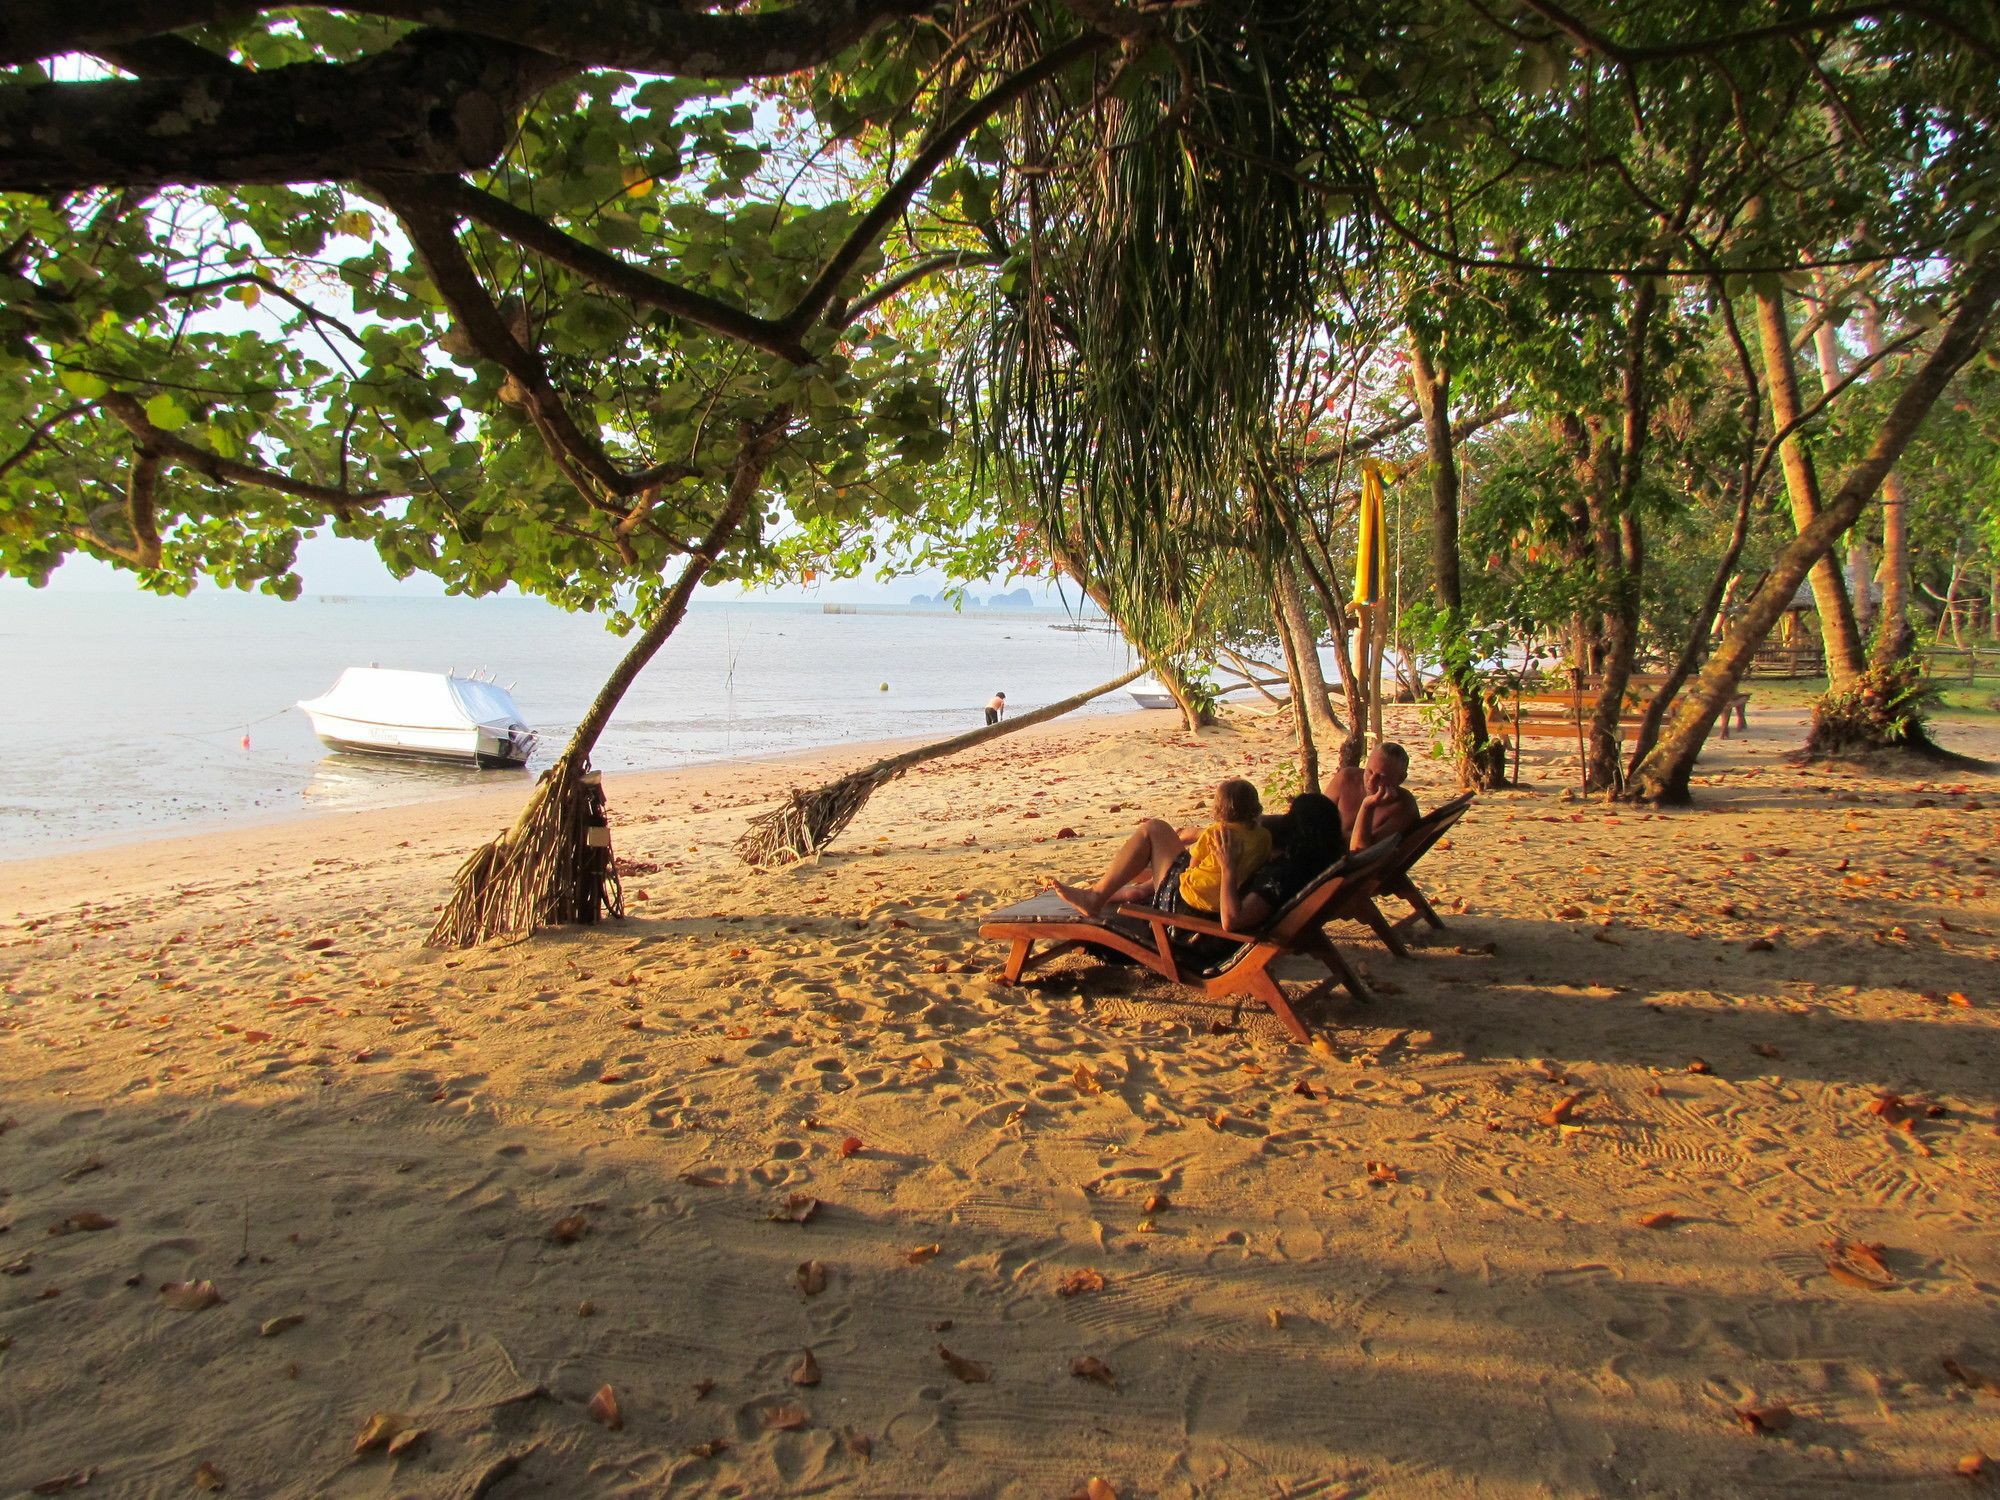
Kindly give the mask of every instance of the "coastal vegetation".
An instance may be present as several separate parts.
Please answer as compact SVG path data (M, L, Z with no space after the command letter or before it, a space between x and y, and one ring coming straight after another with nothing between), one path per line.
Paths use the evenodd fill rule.
M204 0L112 11L23 0L0 25L0 566L36 582L82 551L173 593L204 579L292 596L300 537L327 528L471 595L511 585L630 628L634 643L513 827L467 863L433 936L454 944L570 919L586 764L625 687L672 635L698 587L930 564L963 579L1060 574L1104 607L1199 724L1212 708L1203 668L1226 653L1279 656L1294 691L1299 781L1316 785L1322 748L1350 767L1379 734L1384 655L1440 703L1440 742L1468 786L1504 780L1494 667L1551 644L1599 686L1583 737L1587 791L1684 802L1699 752L1765 642L1808 590L1828 678L1814 752L1925 746L1927 601L1953 633L1995 629L1996 495L2000 21L1985 0L1833 6L1377 0L1369 5L851 0L664 11L646 2L259 6ZM1388 595L1358 617L1346 583L1362 491L1383 488ZM1626 690L1648 661L1660 665L1629 748ZM1320 674L1321 640L1340 664L1337 700Z

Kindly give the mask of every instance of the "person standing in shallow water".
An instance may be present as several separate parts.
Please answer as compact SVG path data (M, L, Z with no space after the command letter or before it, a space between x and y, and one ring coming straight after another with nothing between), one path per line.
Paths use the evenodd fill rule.
M995 693L985 706L985 723L989 726L999 723L1007 707L1005 692L1001 691Z

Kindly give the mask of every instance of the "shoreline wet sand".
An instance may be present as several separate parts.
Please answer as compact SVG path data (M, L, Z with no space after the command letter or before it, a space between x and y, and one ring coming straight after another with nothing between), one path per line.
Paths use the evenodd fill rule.
M1070 1495L1096 1474L1123 1495L1961 1494L1960 1459L1999 1447L2000 1243L1990 1212L2000 1181L2000 780L1788 766L1799 724L1755 711L1748 736L1710 746L1693 813L1575 803L1548 758L1539 790L1489 795L1420 873L1451 927L1405 962L1348 933L1380 1001L1319 993L1304 1008L1323 1045L1294 1048L1265 1014L1210 1009L1128 971L1067 959L1027 986L1001 988L975 922L1052 874L1090 871L1141 814L1192 817L1222 774L1280 775L1291 749L1277 723L1243 714L1193 743L1165 713L1052 724L927 768L883 789L823 861L782 873L750 872L729 851L750 810L869 758L870 750L609 779L631 920L457 954L419 946L458 859L508 819L505 797L337 816L0 864L0 1493L96 1469L88 1494L184 1494L206 1462L240 1495L468 1495L509 1465L494 1494ZM377 1412L423 1432L396 1456L352 1450ZM206 1280L224 1301L182 1311L160 1286ZM1439 766L1419 759L1412 779L1426 806L1444 794ZM1974 723L1950 742L1992 757L2000 732ZM1783 1409L1783 1430L1750 1432L1736 1411ZM616 1393L622 1426L591 1419L602 1386Z

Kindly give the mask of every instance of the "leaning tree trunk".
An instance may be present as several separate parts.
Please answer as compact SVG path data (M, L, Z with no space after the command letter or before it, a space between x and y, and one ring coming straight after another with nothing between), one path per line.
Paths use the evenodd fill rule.
M737 854L753 867L796 863L821 853L863 808L875 789L924 763L953 755L1058 717L1136 680L1148 670L1143 664L1107 682L1038 709L878 761L810 791L792 790L783 805L755 817L735 846Z
M1308 710L1307 699L1308 690L1300 662L1304 648L1295 638L1294 628L1282 608L1276 608L1273 615L1273 625L1280 644L1289 684L1290 704L1298 745L1298 769L1302 791L1320 791L1318 756L1312 717Z
M2000 259L1975 270L1962 303L1928 358L1907 380L1879 427L1866 455L1854 466L1827 507L1780 550L1769 572L1684 700L1677 706L1671 726L1628 781L1626 795L1635 800L1687 803L1693 766L1716 719L1732 697L1746 667L1812 567L1825 557L1840 534L1855 523L1961 366L1975 353L2000 295Z
M1460 545L1460 483L1450 418L1449 375L1435 368L1419 340L1411 338L1412 376L1426 432L1431 484L1433 589L1444 621L1444 669L1452 706L1452 749L1461 787L1483 790L1506 786L1506 743L1491 737L1479 677L1465 636Z
M1882 489L1882 551L1880 570L1882 597L1870 665L1879 671L1889 669L1912 652L1916 638L1909 622L1911 566L1908 543L1908 509L1900 475L1893 471L1884 478ZM1863 302L1862 325L1866 348L1872 357L1880 354L1884 341L1879 303L1872 296Z
M1197 692L1193 683L1178 662L1169 657L1150 656L1125 629L1107 591L1087 577L1080 561L1068 546L1052 540L1049 545L1055 561L1078 587L1101 609L1141 654L1146 666L1175 699L1190 734L1215 724L1215 712L1204 694Z
M1321 551L1326 565L1324 572L1312 552L1301 547L1297 554L1330 622L1332 641L1348 711L1345 731L1339 745L1338 760L1340 769L1359 768L1365 749L1368 701L1354 649L1357 643L1349 622L1349 609L1341 596L1330 558ZM1294 533L1295 546L1301 545L1299 536Z
M1332 709L1329 690L1324 677L1318 653L1318 636L1312 627L1296 573L1289 560L1281 558L1273 568L1277 611L1286 625L1297 648L1296 677L1305 694L1299 701L1309 714L1315 739L1330 745L1338 743L1346 734L1346 729Z
M1830 555L1823 553L1811 570L1810 578L1824 643L1830 690L1839 691L1851 686L1865 668L1861 642L1842 573ZM1760 278L1755 294L1759 332L1775 427L1781 432L1799 421L1802 405L1782 289L1774 278ZM1802 434L1795 430L1780 445L1780 456L1796 525L1803 533L1819 514L1821 504L1817 476Z
M750 512L782 417L746 431L722 510L690 556L678 580L595 697L557 760L545 771L513 826L476 851L458 870L452 894L426 940L432 947L467 947L491 937L526 934L541 927L592 919L604 882L615 882L608 841L593 846L591 829L603 827L600 792L587 776L589 756L627 689L683 620L696 586Z
M1871 595L1873 580L1872 550L1865 532L1858 528L1848 536L1846 581L1859 637L1865 641L1869 637L1874 606ZM1833 400L1842 377L1838 324L1830 311L1818 318L1812 331L1818 368L1823 402ZM1813 275L1819 296L1830 309L1838 302L1839 292L1835 278L1823 270ZM1884 485L1885 518L1890 504L1889 492L1892 485L1900 489L1893 473Z
M1662 722L1678 693L1699 664L1728 591L1736 579L1736 567L1748 535L1755 490L1745 474L1739 482L1738 503L1731 535L1689 628L1689 633L1675 662L1650 699L1642 717L1627 773L1628 779L1657 743Z

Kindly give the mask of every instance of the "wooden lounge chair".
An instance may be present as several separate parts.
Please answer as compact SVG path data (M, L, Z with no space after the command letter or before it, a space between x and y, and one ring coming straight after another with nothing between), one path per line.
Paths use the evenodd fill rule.
M1401 838L1388 838L1336 862L1287 902L1258 933L1233 932L1218 922L1127 903L1094 918L1081 914L1052 891L994 913L979 924L980 936L1011 941L1012 949L1002 977L1007 984L1017 982L1030 968L1079 947L1114 951L1177 984L1198 988L1209 999L1253 998L1266 1004L1293 1039L1303 1043L1310 1038L1269 967L1278 957L1299 952L1316 958L1359 1000L1373 997L1322 929L1330 920L1363 920L1380 874L1401 849ZM1174 939L1220 938L1240 946L1206 964Z
M1450 831L1471 806L1476 794L1468 792L1435 807L1399 835L1395 855L1383 868L1369 897L1365 899L1358 915L1398 957L1407 957L1410 951L1401 930L1420 919L1439 931L1446 926L1409 874L1413 866ZM1375 904L1376 895L1397 895L1411 907L1410 915L1391 923Z

